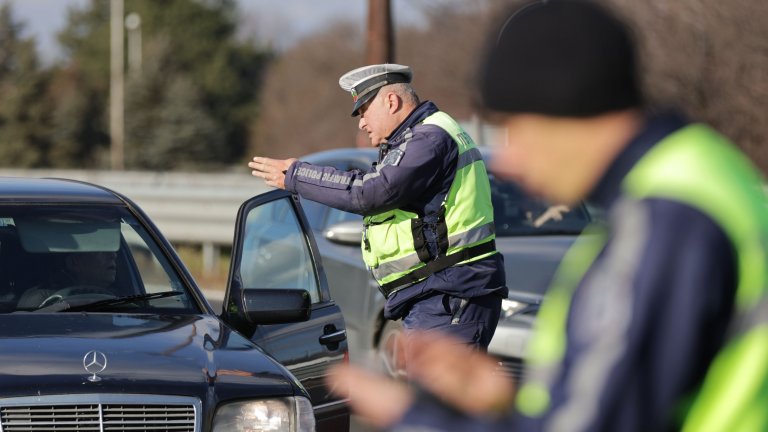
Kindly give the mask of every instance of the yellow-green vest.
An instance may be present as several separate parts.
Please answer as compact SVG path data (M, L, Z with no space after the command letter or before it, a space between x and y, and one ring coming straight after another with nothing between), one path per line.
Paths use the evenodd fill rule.
M439 253L437 258L430 259L423 233L424 225L423 219L417 213L396 209L364 218L364 231L362 245L363 259L386 297L399 290L425 279L435 272L451 266L482 259L495 253L495 233L489 179L480 152L469 135L446 113L436 112L425 119L422 123L436 125L448 133L459 150L455 177L442 205L437 224Z
M728 141L706 126L694 124L675 132L656 144L633 168L622 183L623 192L634 199L663 198L679 201L698 209L712 218L730 239L736 251L738 278L733 325L729 338L714 360L705 378L702 388L694 395L692 405L685 408L682 418L682 430L686 432L713 431L768 431L768 255L768 206L761 176L744 155L733 147ZM565 324L573 291L588 268L604 245L604 234L595 228L576 243L564 258L537 319L534 336L529 347L530 378L521 388L517 397L517 407L523 414L534 417L544 414L549 408L549 389L566 348Z

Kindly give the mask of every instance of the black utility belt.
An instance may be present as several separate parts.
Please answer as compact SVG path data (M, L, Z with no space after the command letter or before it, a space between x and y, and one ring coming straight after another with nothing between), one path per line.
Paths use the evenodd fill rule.
M380 291L386 299L395 292L407 287L437 272L467 260L496 251L495 240L473 246L452 254L439 256L434 260L427 262L425 266L415 270L399 278L379 286Z

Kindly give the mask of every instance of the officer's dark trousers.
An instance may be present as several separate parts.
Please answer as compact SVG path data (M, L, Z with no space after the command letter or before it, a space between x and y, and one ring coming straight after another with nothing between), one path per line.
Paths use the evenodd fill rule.
M483 351L487 349L495 331L500 316L502 296L495 294L479 297L464 299L441 293L437 293L429 297L419 300L412 305L407 315L402 319L406 332L414 330L426 331L436 330L451 336L459 341Z

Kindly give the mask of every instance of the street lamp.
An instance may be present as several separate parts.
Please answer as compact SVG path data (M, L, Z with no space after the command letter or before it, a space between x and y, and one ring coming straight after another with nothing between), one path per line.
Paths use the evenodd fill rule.
M124 165L124 51L123 47L124 33L124 0L111 0L110 7L110 122L110 164L112 170L124 170Z
M141 18L137 13L133 12L126 16L125 21L125 27L128 31L128 66L132 75L137 75L141 69L142 60L141 37Z

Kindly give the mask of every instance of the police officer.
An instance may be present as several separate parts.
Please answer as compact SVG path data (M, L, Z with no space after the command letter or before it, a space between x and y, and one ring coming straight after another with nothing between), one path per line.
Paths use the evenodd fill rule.
M499 171L554 201L570 203L586 197L607 212L607 226L592 228L565 257L538 315L534 337L529 345L527 379L514 395L493 376L493 362L477 353L468 353L443 340L414 336L410 377L428 391L417 393L351 367L338 369L333 382L339 390L354 382L351 402L358 412L379 426L396 431L666 431L761 431L768 430L768 233L768 208L761 176L739 150L711 128L671 113L654 113L643 109L636 76L634 45L624 25L604 9L586 0L549 0L519 9L506 21L482 71L481 93L484 104L504 116L509 142L496 166Z
M430 101L421 102L411 86L412 72L409 67L395 64L380 64L358 68L343 75L339 81L341 88L351 94L353 99L352 116L359 116L358 128L367 133L372 146L379 148L379 161L367 171L342 171L329 167L316 166L293 159L281 160L256 157L248 164L254 176L264 179L268 185L286 189L303 197L335 208L365 216L362 246L363 257L386 299L385 318L394 320L402 318L406 330L442 330L471 346L486 349L497 326L502 299L507 293L502 257L496 250L489 180L483 160L471 137L447 114Z

